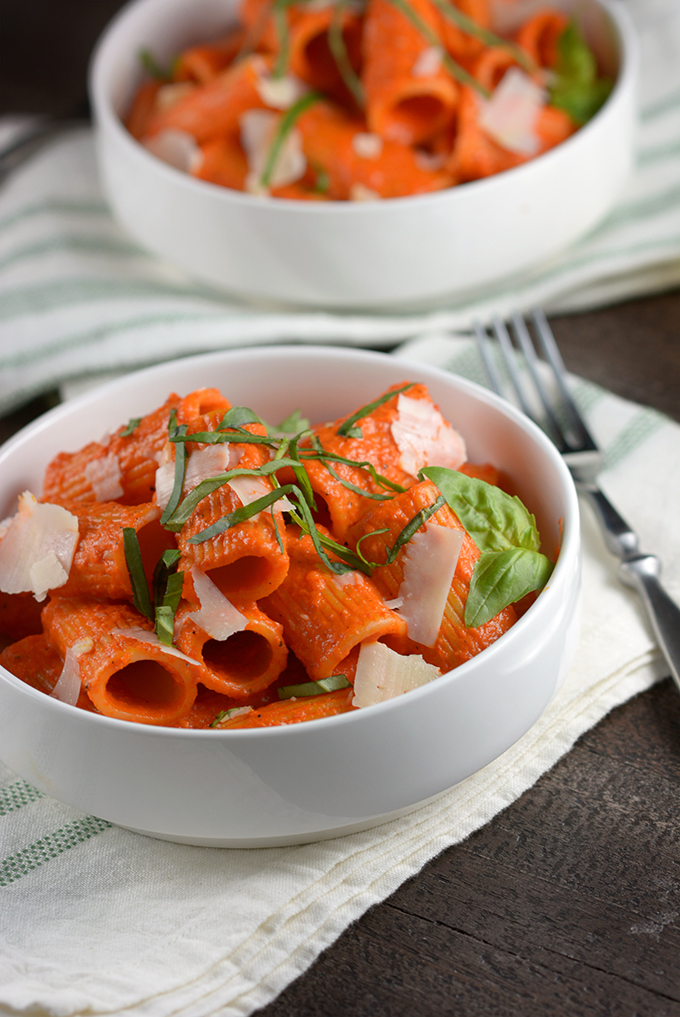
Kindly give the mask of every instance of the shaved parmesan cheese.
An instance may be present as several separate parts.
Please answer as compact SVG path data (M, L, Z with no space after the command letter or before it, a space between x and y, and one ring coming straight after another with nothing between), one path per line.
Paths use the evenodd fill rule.
M426 663L420 655L402 656L380 642L362 643L359 655L356 672L352 705L360 708L382 702L426 684L440 676L440 671L436 666Z
M480 100L481 108L479 123L483 130L499 144L508 151L527 156L535 154L538 150L540 142L535 130L537 118L546 101L547 96L545 90L535 83L523 70L512 66L506 73L489 100Z
M438 46L432 46L424 49L418 56L412 68L412 76L416 78L431 77L438 73L442 67L443 52L442 48Z
M404 603L397 609L400 616L406 621L409 638L426 646L434 646L441 623L464 537L464 531L428 522L424 531L416 532L404 549L403 562L403 578L398 594Z
M349 193L349 200L354 201L366 201L379 200L381 196L378 192L366 186L360 182L356 182L351 185Z
M203 158L202 153L194 137L187 132L172 128L168 128L151 137L143 139L144 147L158 158L184 173L191 173L198 169Z
M415 477L424 466L439 466L456 469L466 461L467 453L464 441L461 435L446 423L440 413L429 399L414 399L400 392L397 404L398 416L391 426L391 432L400 453L399 464L404 471Z
M185 82L172 82L161 86L156 93L155 102L157 109L164 112L168 110L178 102L195 90L197 86L192 82L187 81Z
M397 597L390 600L383 601L386 607L391 610L397 610L403 605L404 601L404 597Z
M245 183L246 190L254 194L263 193L260 181L272 147L280 121L280 115L270 110L251 109L242 114L239 121L241 142L246 153L249 171ZM297 181L304 175L307 163L302 147L302 139L300 133L296 128L287 133L277 157L269 183L269 187L280 187Z
M214 640L223 641L235 633L244 630L247 624L247 618L236 609L206 574L194 566L191 573L195 593L201 605L199 610L192 612L187 616Z
M185 490L190 491L204 480L235 467L241 456L241 451L228 444L216 444L194 451L189 456L185 473Z
M30 492L25 492L20 496L18 511L11 521L0 543L0 590L6 593L32 592L38 601L44 600L48 590L63 586L67 581L78 538L78 518L61 506L38 502Z
M124 492L121 483L121 472L118 458L114 453L109 453L105 456L97 459L90 460L84 467L84 475L91 487L98 502L112 501L123 496Z
M271 492L272 487L263 477L247 476L234 477L230 482L230 486L239 498L244 507ZM275 511L290 511L294 508L285 496L276 501L273 506ZM256 520L259 514L251 517Z
M376 159L381 155L383 148L383 139L377 134L365 132L358 132L353 135L351 140L352 146L355 152L359 157L367 159Z
M196 666L199 662L183 653L175 647L161 642L156 633L140 627L130 627L128 628L114 628L110 630L110 635L117 635L127 637L141 643L151 645L158 648L163 652L171 656L176 657Z
M81 683L78 658L81 654L88 652L93 648L93 641L89 636L79 640L71 646L67 648L61 673L50 695L70 705L76 705L81 689Z
M265 61L257 55L253 60L253 66L256 72L255 87L263 103L272 109L285 110L291 107L308 89L304 82L295 76L290 74L273 77Z
M188 458L183 489L185 495L204 480L236 467L243 451L230 444L217 444L193 451ZM169 460L160 465L156 473L155 481L156 501L163 510L169 502L174 486L175 464L174 460Z
M248 505L271 492L272 488L270 484L262 477L245 475L234 477L230 482L230 486L237 495L243 506Z
M157 470L155 476L155 482L156 502L161 509L165 509L170 499L174 486L174 480L175 466L174 461L170 460L161 465Z

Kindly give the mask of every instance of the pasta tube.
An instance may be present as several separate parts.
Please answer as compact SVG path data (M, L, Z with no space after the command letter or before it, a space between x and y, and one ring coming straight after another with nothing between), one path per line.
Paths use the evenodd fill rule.
M133 592L125 554L123 529L132 528L137 536L147 582L151 582L155 565L165 550L177 547L174 535L164 530L160 523L161 509L153 503L136 506L119 505L116 501L90 504L75 504L69 508L78 519L79 539L66 583L52 592L58 597L90 596L110 600L132 599Z
M331 572L318 557L310 537L297 534L291 526L289 534L290 571L281 586L263 602L263 606L268 613L282 624L286 642L304 666L313 680L329 677L357 645L367 639L379 639L387 636L404 637L406 624L388 608L370 580L360 572L352 571L339 576Z
M437 637L433 645L425 646L409 638L399 640L385 639L386 643L399 652L421 654L426 661L445 671L452 669L478 653L496 639L514 623L517 617L513 607L508 607L492 620L476 629L465 628L464 613L473 570L480 553L470 536L465 533ZM362 554L371 561L386 562L388 552L405 526L422 510L434 504L439 495L438 489L428 480L414 486L394 499L376 506L350 531L349 540L354 547L360 539ZM399 598L404 576L404 551L403 547L392 563L375 568L372 578L376 586L386 599ZM432 522L447 527L463 530L462 525L453 511L446 504L432 516ZM388 531L381 533L373 532L384 528Z
M324 694L273 703L241 713L216 725L219 729L237 729L275 726L302 722L337 715L352 710L353 688L350 687Z
M43 485L43 500L56 503L91 502L117 500L125 504L138 504L151 501L154 490L157 459L167 440L167 430L170 413L179 403L179 396L172 394L160 408L121 429L107 441L90 443L78 452L58 454L47 467Z
M239 605L238 611L244 618L244 626L223 639L211 636L192 616L194 609L190 604L183 605L177 615L175 624L176 644L180 650L198 661L202 666L200 682L208 688L238 700L242 700L266 688L275 681L286 666L288 651L283 639L283 627L261 611L255 603Z
M366 95L366 116L369 129L388 139L411 145L427 142L442 130L453 117L458 102L458 86L441 65L441 56L399 6L387 0L369 0L366 14L363 43L364 61L362 78ZM409 0L407 7L436 34L439 27L439 17L429 0Z
M69 648L82 641L89 641L91 648L77 655L77 663L83 687L96 709L110 717L155 725L173 724L190 711L196 695L200 667L181 652L158 641L149 623L131 607L82 597L52 599L43 610L43 625L48 640L63 660Z

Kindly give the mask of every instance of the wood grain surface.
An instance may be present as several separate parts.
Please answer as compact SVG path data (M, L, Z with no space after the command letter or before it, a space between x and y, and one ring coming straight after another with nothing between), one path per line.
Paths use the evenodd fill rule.
M577 742L574 748L515 803L462 843L445 851L390 897L356 922L271 1004L257 1012L259 1017L539 1017L680 1017L680 696L669 678L615 710ZM568 368L623 396L653 406L680 421L680 291L576 315L550 319Z

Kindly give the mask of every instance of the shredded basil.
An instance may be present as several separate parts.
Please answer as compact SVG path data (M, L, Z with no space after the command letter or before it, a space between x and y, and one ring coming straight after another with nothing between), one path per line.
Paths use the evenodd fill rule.
M349 434L356 422L371 414L375 410L395 396L414 387L415 383L408 383L398 388L390 391L376 400L362 407L344 421L337 430L337 435L355 437Z
M173 488L168 502L161 516L161 524L170 530L171 528L168 524L179 504L182 494L186 470L187 457L185 444L175 439L186 436L187 426L183 425L176 427L175 422L176 418L174 409L171 415L169 426L169 440L175 441L175 456Z
M174 58L169 68L165 70L161 67L154 56L149 49L145 48L139 51L139 59L145 71L153 78L163 81L167 81L172 78L174 66L177 58Z
M434 0L435 4L446 18L467 34L477 38L489 46L505 49L528 73L533 74L539 69L532 58L523 48L483 27L448 0Z
M350 687L351 684L344 674L336 674L320 680L282 687L278 689L279 700L283 700L300 697L309 697L331 692Z
M467 71L443 49L441 40L437 34L417 13L406 0L389 0L401 13L411 21L430 46L442 49L442 66L450 76L462 84L467 85L486 98L490 98L490 93Z
M299 98L281 117L273 140L267 155L259 183L262 188L269 188L276 164L287 136L293 128L297 120L305 110L316 102L324 98L321 92L311 90Z
M152 621L154 617L151 596L145 574L140 547L136 531L131 527L123 527L124 554L132 589L134 606L140 613Z
M327 35L329 48L342 78L347 88L352 95L361 110L365 105L365 95L363 86L350 61L344 39L342 21L343 15L348 6L345 0L339 0L333 6L332 13Z
M119 433L119 437L127 437L132 435L141 422L141 418L131 418L128 423Z

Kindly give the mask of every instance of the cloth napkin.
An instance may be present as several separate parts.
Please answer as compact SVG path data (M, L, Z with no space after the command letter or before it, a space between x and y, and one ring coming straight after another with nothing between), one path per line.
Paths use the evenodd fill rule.
M417 314L345 314L253 308L199 285L137 248L115 225L99 188L90 131L82 131L59 139L14 173L0 190L0 414L65 379L127 369L186 354L235 345L284 341L316 341L387 347L431 330L467 328L473 318L541 305L552 311L578 310L680 284L680 6L676 0L624 0L640 32L642 65L636 168L615 210L589 236L518 282L479 294L473 299L457 298Z
M135 1017L196 1017L248 1015L271 1000L370 906L382 900L444 848L461 841L523 793L572 746L577 738L613 708L669 673L652 639L635 593L617 583L615 566L590 515L583 511L583 632L576 659L555 699L530 731L502 756L433 802L408 816L365 832L303 846L247 850L200 848L153 840L79 813L40 794L22 779L0 768L0 1012L70 1017L87 1012ZM680 529L676 509L680 501L680 426L654 411L626 402L589 383L572 378L574 392L607 456L602 485L641 534L642 546L663 556L670 593L680 599ZM411 361L431 363L481 381L483 369L470 339L434 335L403 346L396 355Z

